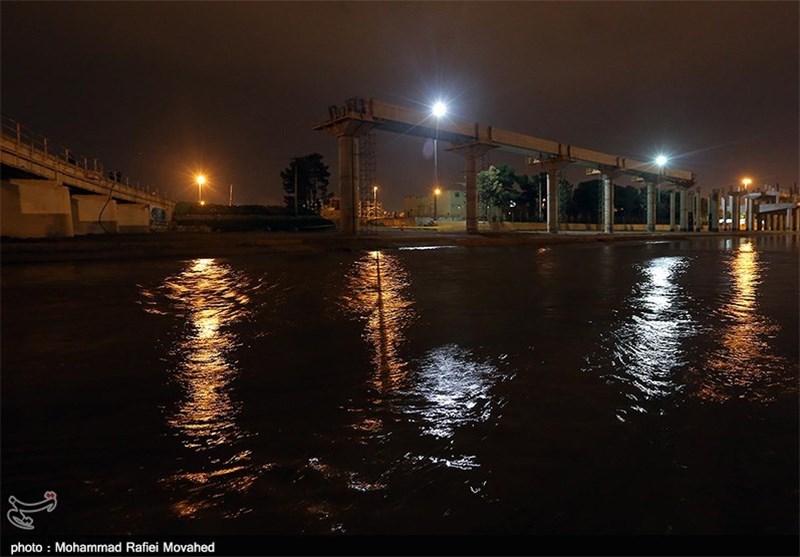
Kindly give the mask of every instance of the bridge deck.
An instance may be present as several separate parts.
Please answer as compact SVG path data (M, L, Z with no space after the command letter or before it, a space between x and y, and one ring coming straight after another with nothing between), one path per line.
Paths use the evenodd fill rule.
M25 130L10 118L3 116L2 133L0 137L1 157L2 165L17 169L44 179L56 181L70 187L102 195L109 195L117 201L146 204L172 208L176 202L164 196L147 189L109 179L96 161L75 157L66 149L49 145L46 139L37 137Z
M683 186L693 186L696 178L692 172L668 167L661 169L651 162L643 162L541 138L530 136L477 123L473 123L446 118L439 120L429 114L417 110L372 99L351 99L345 107L330 107L330 120L313 127L317 131L335 127L354 120L368 123L377 129L428 138L436 138L456 144L478 141L501 150L540 158L560 158L581 166L608 171L617 170L656 182L666 181Z

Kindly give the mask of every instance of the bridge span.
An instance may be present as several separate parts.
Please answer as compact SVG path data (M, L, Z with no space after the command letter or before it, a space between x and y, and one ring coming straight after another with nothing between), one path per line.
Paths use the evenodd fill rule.
M329 106L329 119L313 128L337 136L339 151L339 179L341 191L342 232L346 234L357 233L359 229L358 206L359 197L357 173L359 168L358 137L375 130L411 135L446 141L453 145L447 150L465 157L465 167L467 208L466 227L468 233L478 233L478 204L476 158L493 149L525 155L530 165L547 174L547 230L552 233L558 232L558 213L557 174L568 165L579 165L602 176L604 207L603 214L605 232L613 232L614 179L624 174L631 175L647 187L647 230L655 231L656 187L669 189L673 200L676 191L680 193L681 209L681 230L689 231L688 213L690 205L698 205L698 200L689 198L690 192L699 199L695 174L689 171L670 167L658 167L655 163L645 162L497 128L487 125L444 118L440 119L418 110L365 98L351 98L342 106Z
M171 218L175 202L161 193L142 186L117 172L107 172L98 160L78 156L69 149L51 142L47 138L37 134L10 117L3 115L0 141L2 161L2 236L17 237L52 237L111 232L148 232L154 229L165 228Z

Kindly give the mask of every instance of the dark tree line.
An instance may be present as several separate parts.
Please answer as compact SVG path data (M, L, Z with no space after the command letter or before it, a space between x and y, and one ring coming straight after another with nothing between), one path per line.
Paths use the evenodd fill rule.
M285 192L284 201L290 210L295 210L295 190L297 195L296 208L299 213L319 213L334 194L328 191L330 173L329 167L322 162L322 155L318 153L313 153L307 156L294 158L288 167L281 172L282 184Z
M481 216L489 220L546 221L547 174L517 175L512 167L505 165L495 165L478 173L479 200L481 204ZM559 220L567 222L577 222L595 224L602 222L602 180L596 179L579 182L576 186L567 180L561 178L558 185ZM646 222L646 192L644 188L615 185L615 222L621 224ZM660 219L668 219L669 196L658 196L658 214Z

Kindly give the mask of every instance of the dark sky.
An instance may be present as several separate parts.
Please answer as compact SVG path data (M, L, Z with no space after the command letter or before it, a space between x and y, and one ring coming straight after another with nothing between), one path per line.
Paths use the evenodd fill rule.
M662 150L671 155L675 166L696 172L704 189L729 185L748 175L757 183L791 185L798 180L799 27L800 2L415 2L411 3L279 2L63 2L1 2L2 111L81 154L102 159L107 168L119 168L133 178L161 187L179 199L195 199L191 172L204 168L217 192L216 202L227 201L228 184L234 184L236 203L280 203L280 172L291 157L319 151L330 166L332 187L338 190L335 140L310 128L327 117L327 107L351 96L372 97L401 104L426 106L439 96L449 100L452 114L465 119L623 156L649 159ZM389 208L402 209L402 195L426 192L433 181L433 162L420 139L378 133L377 179ZM445 182L462 180L462 160L442 151L439 172ZM521 157L491 155L491 162L508 162L525 172Z

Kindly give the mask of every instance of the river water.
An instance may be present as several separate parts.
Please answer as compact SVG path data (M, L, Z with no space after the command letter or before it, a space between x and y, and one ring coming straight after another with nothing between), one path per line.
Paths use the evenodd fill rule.
M798 533L798 252L798 236L774 235L749 238L708 238L689 241L490 248L435 247L362 252L297 253L234 258L11 265L2 268L2 476L6 495L37 501L46 489L58 492L58 510L36 521L40 533L534 533L579 534Z

